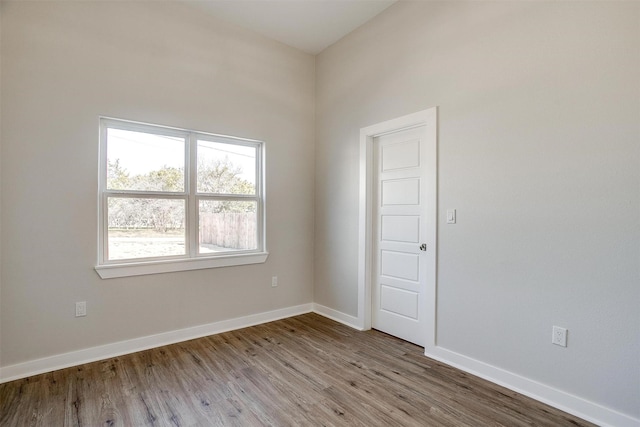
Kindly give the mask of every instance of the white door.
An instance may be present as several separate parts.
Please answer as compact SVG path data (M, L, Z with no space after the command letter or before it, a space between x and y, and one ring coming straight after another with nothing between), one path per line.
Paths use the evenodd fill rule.
M428 174L429 156L427 142L426 125L379 136L374 138L375 189L374 194L373 228L372 327L424 347L427 335L426 290L428 260L427 253L436 249L427 246L428 234L426 219L429 208Z

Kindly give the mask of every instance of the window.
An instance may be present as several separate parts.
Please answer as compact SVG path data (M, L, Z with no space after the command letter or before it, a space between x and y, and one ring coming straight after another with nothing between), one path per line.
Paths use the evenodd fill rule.
M112 119L100 118L99 222L99 244L97 272L105 278L265 262L267 256L264 239L263 143L258 141Z

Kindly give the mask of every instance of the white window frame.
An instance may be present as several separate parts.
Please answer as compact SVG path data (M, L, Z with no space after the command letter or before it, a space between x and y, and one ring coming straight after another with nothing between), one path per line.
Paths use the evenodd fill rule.
M124 120L105 117L100 117L98 197L98 258L95 270L102 279L221 267L263 263L267 260L265 228L266 220L265 210L264 171L265 144L261 141ZM186 216L185 221L185 255L147 258L136 258L121 260L108 260L108 198L113 196L167 199L180 199L185 201ZM184 192L168 192L107 189L107 128L110 128L185 138L185 175ZM198 248L198 204L200 200L248 200L257 202L257 249L222 252L218 254L198 254ZM203 140L229 144L256 147L256 195L209 194L197 192L197 140Z

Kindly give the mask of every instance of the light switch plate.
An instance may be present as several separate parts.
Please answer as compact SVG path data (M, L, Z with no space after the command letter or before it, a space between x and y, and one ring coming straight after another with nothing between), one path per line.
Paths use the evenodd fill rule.
M456 209L448 209L446 213L446 223L449 224L455 224L456 222Z

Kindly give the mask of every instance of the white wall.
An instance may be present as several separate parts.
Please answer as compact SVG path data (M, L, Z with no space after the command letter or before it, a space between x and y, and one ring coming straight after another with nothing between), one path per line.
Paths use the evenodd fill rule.
M439 180L437 332L438 346L508 371L636 418L640 418L640 113L640 3L602 2L400 2L320 54L316 61L316 137L315 302L353 316L357 315L358 182L359 128L438 105L439 109ZM550 343L552 324L569 328L569 346L563 349ZM446 208L457 208L458 224L444 224Z
M314 58L289 47L223 23L178 2L45 2L2 2L2 236L1 353L3 366L129 339L312 302L313 206ZM267 240L270 256L265 264L106 280L101 280L93 269L97 255L97 209L98 115L135 120L258 139L267 141ZM88 317L74 319L74 301L87 300ZM271 288L271 275L279 275L279 288Z

